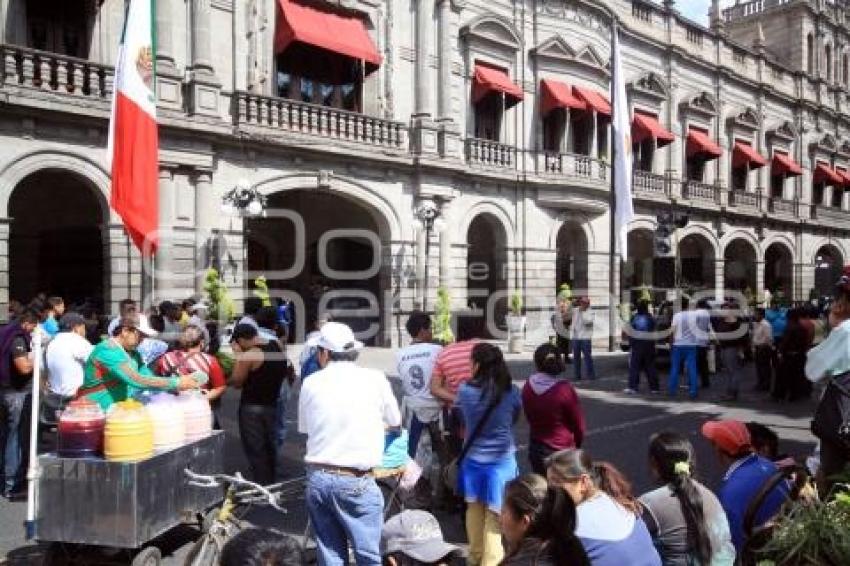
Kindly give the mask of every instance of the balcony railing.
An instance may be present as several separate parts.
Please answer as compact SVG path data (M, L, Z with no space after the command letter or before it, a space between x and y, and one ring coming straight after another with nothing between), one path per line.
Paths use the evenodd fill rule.
M711 185L695 181L689 180L683 182L683 197L687 199L710 203L719 203L719 188L715 185Z
M2 56L2 69L0 73L0 86L19 86L79 96L108 99L111 93L114 74L114 68L86 60L58 54L36 50L20 46L1 44L0 49Z
M546 152L542 154L543 158L543 168L545 173L549 175L565 176L590 180L605 181L609 179L608 173L609 167L604 161L589 156L567 153Z
M759 210L761 206L761 192L748 192L740 190L734 190L729 192L729 202L730 206Z
M793 200L787 200L776 197L770 197L768 209L770 213L777 214L782 214L790 216L797 216L798 208L798 203Z
M516 167L517 149L513 146L498 142L476 138L466 138L466 156L469 163L473 164L499 168L512 169Z
M820 222L823 222L830 225L845 227L850 223L850 211L834 207L819 205L811 205L811 218Z
M237 124L246 124L276 128L290 132L395 149L406 149L407 127L401 123L361 114L283 98L255 95L243 92L236 92L237 113L235 117Z
M669 191L665 176L645 171L636 170L633 174L633 185L635 193L652 196L669 196Z

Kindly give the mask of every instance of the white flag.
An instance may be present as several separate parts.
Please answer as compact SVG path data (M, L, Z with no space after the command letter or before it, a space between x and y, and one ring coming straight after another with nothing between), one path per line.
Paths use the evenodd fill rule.
M619 253L624 262L627 258L628 224L634 219L632 196L632 149L631 122L621 61L621 57L617 27L615 26L613 36L612 62L613 130L613 141L616 155L614 163L614 179L616 204L615 225L615 233L619 241Z

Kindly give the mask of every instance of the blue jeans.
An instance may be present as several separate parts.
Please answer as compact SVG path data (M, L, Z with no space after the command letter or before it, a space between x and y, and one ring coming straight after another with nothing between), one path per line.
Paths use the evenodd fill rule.
M30 407L31 397L29 389L20 391L13 389L1 389L0 394L0 446L3 446L3 470L4 484L1 490L7 493L12 491L23 482L28 464L29 447Z
M595 375L591 351L591 339L573 339L572 343L574 362L574 374L576 381L582 378L581 372L582 360L583 357L587 365L587 371L589 379L595 379Z
M676 394L682 362L686 363L685 364L689 380L689 394L691 398L695 398L698 394L699 382L699 375L697 363L697 346L673 345L671 349L671 366L668 387L668 391L671 396Z
M380 540L383 523L383 496L373 478L337 475L316 469L308 469L308 476L306 500L309 517L316 535L318 564L322 566L348 565L348 544L352 546L357 566L381 566Z

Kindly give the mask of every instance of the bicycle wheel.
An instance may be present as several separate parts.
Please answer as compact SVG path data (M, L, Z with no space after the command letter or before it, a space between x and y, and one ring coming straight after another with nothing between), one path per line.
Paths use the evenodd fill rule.
M185 566L218 566L220 555L225 542L218 533L208 533L203 535L195 543L190 550L184 562Z

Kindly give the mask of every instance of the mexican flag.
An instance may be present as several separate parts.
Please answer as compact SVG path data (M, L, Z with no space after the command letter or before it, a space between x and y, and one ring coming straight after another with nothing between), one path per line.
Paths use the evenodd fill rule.
M156 118L155 79L155 59L153 21L154 0L130 0L115 69L114 88L108 145L108 155L111 162L112 181L110 202L113 209L121 216L128 234L144 256L154 256L158 241L158 135Z

